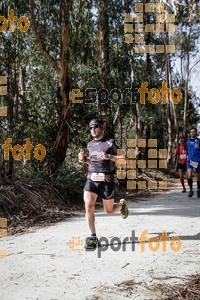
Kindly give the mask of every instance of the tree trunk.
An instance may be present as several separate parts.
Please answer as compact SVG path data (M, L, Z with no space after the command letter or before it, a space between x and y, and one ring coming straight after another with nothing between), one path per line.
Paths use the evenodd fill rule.
M184 108L183 125L183 133L185 136L186 131L187 117L188 101L188 94L189 78L189 71L190 59L189 50L187 53L187 63L186 67L185 84L185 95Z
M12 90L11 95L8 100L9 105L8 106L8 123L9 133L12 133L15 126L16 121L18 117L18 98L19 94L18 83L18 76L17 67L15 63L15 66L12 72L12 81L10 85L12 85L11 92ZM9 176L7 177L12 178L13 172L13 160L12 153L10 153L8 162L7 163L6 172L6 176Z
M69 60L68 56L69 50L69 19L71 11L72 4L71 0L66 1L62 1L60 7L61 25L60 35L61 33L60 54L60 58L59 62L49 53L42 37L38 31L38 27L34 13L34 4L33 0L30 0L30 4L31 18L33 28L36 38L38 44L41 48L54 68L58 76L59 84L59 98L61 102L62 107L60 115L59 124L59 128L53 148L50 161L49 160L48 169L49 175L55 172L58 168L65 160L67 147L68 147L69 133L68 125L70 116L70 105L69 96L70 88L69 83L68 64Z
M148 140L150 139L151 133L150 135L151 131L150 126L149 124L146 124L145 132L146 144L145 155L145 159L148 160L148 151L150 148L148 145Z
M173 129L174 129L172 133L171 153L170 160L169 158L170 163L170 167L174 169L175 171L176 167L175 164L175 160L173 157L173 153L175 153L176 146L178 143L178 134L179 134L178 130L178 126L176 110L176 105L170 101L171 113L171 122L173 119ZM168 57L169 75L169 86L170 92L172 89L172 75L171 77L172 72L170 56L168 53Z
M102 87L105 88L109 87L110 70L109 53L109 32L108 11L108 0L98 0L98 28L99 34L98 32L99 37L99 41L100 69L100 76Z
M22 66L21 69L21 81L20 79L21 87L21 93L20 93L22 100L23 106L23 110L24 120L27 121L28 119L27 107L26 96L26 88L25 84L26 80L26 66Z
M66 152L68 144L68 133L69 135L68 125L70 114L70 105L69 96L70 88L69 84L68 63L68 54L69 48L68 50L69 36L69 22L70 8L69 4L63 4L61 11L62 20L61 37L61 50L60 54L61 62L61 67L59 79L60 89L60 93L62 104L62 110L60 118L60 128L58 133L56 139L54 146L54 157L57 163L62 164L66 156Z
M150 53L146 53L146 66L148 77L149 78L151 78L151 62ZM148 33L145 33L145 46L150 45L150 40L151 42L150 36L150 32L146 32ZM151 23L150 20L150 14L148 13L144 13L144 16L145 24L149 24ZM150 2L149 0L145 0L145 3L149 3Z
M173 121L174 128L172 136L172 140L174 141L172 144L172 152L174 152L176 145L178 141L178 127L177 118L176 109L176 105L170 101L171 113L171 118ZM172 89L172 78L171 73L172 75L172 70L171 63L170 54L168 54L168 58L169 74L169 86L170 92ZM172 157L171 158L172 160ZM172 168L172 165L171 166Z
M108 11L109 7L108 0L98 0L98 29L99 47L99 51L100 73L100 79L102 88L105 88L108 92L109 95L110 91L110 70L109 47L109 22ZM110 101L109 99L106 103L101 105L100 110L101 117L104 123L105 127L106 134L110 135L114 137L114 128L113 124L109 123L108 119L111 115L111 108Z
M169 168L171 166L172 156L172 123L171 110L170 97L168 92L167 95L167 121L168 139L168 153L167 162ZM169 59L169 54L165 53L165 57L166 73L166 83L169 88L170 85L170 76ZM165 49L166 49L166 45L170 44L169 43L169 38L167 32L164 41L165 45Z

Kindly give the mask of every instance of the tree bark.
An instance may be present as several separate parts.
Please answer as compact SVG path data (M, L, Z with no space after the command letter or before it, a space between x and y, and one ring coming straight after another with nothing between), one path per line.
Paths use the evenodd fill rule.
M59 99L61 102L61 110L59 122L59 128L53 148L50 161L48 167L49 176L56 171L59 166L64 162L66 156L66 152L68 145L68 141L69 131L68 126L70 115L70 107L69 94L70 90L69 81L69 77L68 64L69 60L68 56L69 50L69 19L71 11L72 4L71 0L66 1L62 1L60 7L61 24L60 31L61 38L60 47L60 58L57 62L53 57L48 51L43 38L38 31L38 26L34 12L34 1L30 0L31 21L36 38L38 44L47 58L54 68L57 74L59 82Z
M22 100L23 106L23 110L24 120L27 121L28 119L27 107L26 96L26 84L25 86L26 78L26 67L25 65L21 67L21 78L20 82L21 86L21 93L20 93Z
M102 88L105 88L108 92L109 95L110 91L110 69L109 46L109 21L108 14L109 4L108 0L98 0L98 31L99 47L99 51L100 73L100 79ZM102 104L99 108L101 117L105 126L105 130L106 134L107 134L114 137L114 128L113 124L109 123L108 119L111 115L111 109L110 100L109 100L104 104Z
M109 86L110 71L109 52L109 33L108 12L108 0L98 0L98 21L99 29L98 27L99 34L98 32L99 38L99 50L100 60L100 76L102 87L105 88Z
M151 76L151 62L150 53L146 53L146 66L148 77L149 79ZM145 46L150 45L150 41L151 41L150 37L150 32L146 32L148 33L145 33ZM150 24L150 17L149 13L144 13L145 24ZM149 0L145 0L145 3L149 3L150 2Z
M167 162L169 168L171 166L172 156L172 123L171 110L170 97L168 92L167 97L167 109L166 107L167 113L167 121L168 139L168 153ZM169 60L169 54L165 53L165 57L166 73L166 83L169 88L170 85L170 77ZM167 32L166 35L164 39L165 48L166 50L166 45L170 44L169 43L169 38Z
M187 55L186 71L185 78L185 91L184 108L183 125L183 132L185 136L186 131L187 117L188 101L188 94L189 78L189 71L190 59L190 55L188 50Z

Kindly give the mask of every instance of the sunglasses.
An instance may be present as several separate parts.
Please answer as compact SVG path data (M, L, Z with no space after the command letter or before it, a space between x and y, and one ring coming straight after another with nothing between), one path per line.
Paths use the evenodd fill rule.
M101 127L98 125L94 125L94 126L89 128L91 131L94 127L94 129L99 128Z

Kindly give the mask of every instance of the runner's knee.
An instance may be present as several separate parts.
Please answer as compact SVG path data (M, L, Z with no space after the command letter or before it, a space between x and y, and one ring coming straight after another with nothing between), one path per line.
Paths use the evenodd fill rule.
M113 212L113 207L112 209L110 208L104 208L105 213L109 215L111 215Z
M93 201L89 202L91 201L85 201L85 207L86 211L91 211L95 209L95 205Z

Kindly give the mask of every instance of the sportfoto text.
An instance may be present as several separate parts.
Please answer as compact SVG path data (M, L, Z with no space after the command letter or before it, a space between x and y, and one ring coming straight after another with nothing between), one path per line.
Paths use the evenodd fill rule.
M31 138L26 138L26 142L24 146L18 144L14 146L12 146L12 138L7 138L2 146L4 156L4 160L9 160L11 154L14 159L16 160L20 160L23 158L24 154L25 151L26 153L25 158L26 160L30 160L31 158L31 150L33 150L34 158L38 160L42 160L45 158L46 154L46 148L41 144L37 144L35 147L31 144L30 139Z
M159 103L163 104L167 104L169 98L173 104L179 104L182 99L182 92L178 88L174 88L171 90L168 88L166 82L162 82L162 86L159 91L157 88L148 88L148 82L143 82L139 88L135 87L133 83L131 83L131 88L127 88L122 92L117 88L112 89L110 92L107 89L103 88L97 91L97 88L87 88L85 91L84 104L90 104L88 105L96 104L100 105L105 104L109 101L117 105L121 102L126 105L127 99L128 94L132 104L140 102L140 104L145 105L146 101L147 100L154 105Z
M30 25L30 21L29 20L26 16L21 16L18 20L18 18L15 14L13 9L10 10L10 14L7 20L4 16L0 16L0 32L5 32L7 30L8 26L8 21L10 22L9 26L10 30L10 32L14 32L15 30L15 22L17 23L17 27L21 32L25 32L29 29Z
M135 250L135 242L139 240L140 247L140 251L144 253L147 248L147 244L149 249L153 252L155 252L159 250L161 245L161 251L166 252L167 250L167 243L165 242L169 241L169 245L170 249L174 252L176 252L180 251L182 247L182 243L181 239L177 236L175 236L171 238L167 236L167 234L166 230L162 230L162 234L160 237L154 236L150 238L148 238L148 231L144 230L139 237L135 237L135 230L132 230L132 236L130 237L126 237L122 240L119 239L121 238L115 237L111 238L110 243L106 237L103 237L99 238L99 243L102 245L99 247L97 247L98 254L98 258L101 258L101 253L106 251L107 250L109 246L115 252L119 251L122 247L122 251L126 251L126 244L131 244L133 253ZM87 240L86 238L86 242L87 244Z

